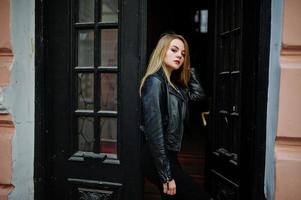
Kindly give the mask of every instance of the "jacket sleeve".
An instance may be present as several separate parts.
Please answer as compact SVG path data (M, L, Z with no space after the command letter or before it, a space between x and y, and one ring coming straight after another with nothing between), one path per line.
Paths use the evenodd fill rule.
M164 84L162 84L162 81L155 77L151 76L146 79L142 91L142 107L143 111L142 112L144 123L144 130L147 142L153 158L160 179L162 183L164 183L172 179L171 171L170 166L170 162L167 156L165 147L164 136L164 129L162 117L163 109L163 102L161 102L165 99L163 96Z
M199 80L197 76L194 68L191 68L191 74L190 79L188 83L188 95L190 100L195 101L199 101L204 100L206 99L206 95L203 88L202 87Z

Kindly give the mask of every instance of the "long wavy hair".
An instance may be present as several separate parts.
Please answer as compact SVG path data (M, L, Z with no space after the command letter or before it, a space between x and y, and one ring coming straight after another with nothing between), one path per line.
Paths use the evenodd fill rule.
M173 33L167 33L169 34L164 34L159 40L156 46L151 55L146 72L143 78L142 78L139 90L139 94L141 95L141 91L147 77L155 73L162 67L165 75L167 77L166 67L164 61L165 56L168 49L172 40L177 39L181 40L184 44L185 53L183 65L177 70L173 72L171 77L172 81L187 87L188 82L190 78L190 60L189 49L187 41L185 40L183 36ZM171 84L170 80L168 79L167 79L170 83Z

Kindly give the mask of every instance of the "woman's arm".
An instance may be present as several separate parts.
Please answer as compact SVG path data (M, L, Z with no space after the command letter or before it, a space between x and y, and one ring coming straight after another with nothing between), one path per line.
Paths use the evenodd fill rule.
M164 85L163 81L153 76L151 76L146 79L142 91L142 113L144 124L144 130L146 135L146 139L150 149L160 179L163 184L171 180L172 178L170 166L170 162L167 156L165 147L164 136L164 129L162 119L163 104L164 96Z
M194 68L191 68L191 75L190 79L188 83L188 95L190 100L195 101L205 100L206 99L206 95L203 88L202 87L199 80L197 76Z

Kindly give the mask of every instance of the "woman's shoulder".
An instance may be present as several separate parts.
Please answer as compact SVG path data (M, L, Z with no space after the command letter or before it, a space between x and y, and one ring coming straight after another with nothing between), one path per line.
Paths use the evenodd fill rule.
M155 74L153 74L149 75L146 79L144 84L145 86L146 87L154 87L162 85L164 82L163 78L162 78L159 76Z
M148 82L152 83L159 84L165 83L164 75L161 71L161 70L158 71L148 76L145 81Z
M165 91L166 86L165 83L165 79L160 74L156 72L156 73L149 75L146 79L142 88L142 93L148 92L155 93L159 93L163 91Z

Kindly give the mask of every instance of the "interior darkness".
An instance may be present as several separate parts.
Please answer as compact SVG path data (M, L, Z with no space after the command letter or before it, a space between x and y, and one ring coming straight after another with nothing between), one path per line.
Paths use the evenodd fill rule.
M174 32L183 35L187 41L189 45L191 58L191 66L196 68L202 82L202 84L208 96L211 96L212 91L211 76L212 67L210 67L208 63L209 51L209 42L210 26L208 27L209 33L199 33L199 23L195 22L195 15L198 10L209 9L209 6L207 0L202 1L186 0L184 4L183 1L175 0L173 1L148 1L148 14L147 18L148 22L147 41L147 54L148 58L155 46L161 34L168 32ZM210 16L210 10L209 13Z
M210 26L208 27L209 33L200 33L199 28L199 22L195 22L195 16L197 11L207 9L210 17L209 2L205 1L186 0L184 5L183 1L176 0L171 2L169 1L148 1L148 13L147 20L148 18L147 45L147 57L148 59L158 40L163 33L172 32L183 35L189 44L191 61L191 67L194 67L201 81L203 87L209 100L204 102L192 103L190 105L190 129L195 128L199 129L201 124L201 119L200 112L209 110L209 104L212 93L212 66L210 66L210 60L209 56L212 51L209 47L210 41L211 30ZM188 134L191 134L191 131L195 132L200 130L187 130ZM206 133L202 133L203 136Z
M202 185L204 180L204 172L203 170L205 158L205 148L204 143L208 128L202 125L201 112L209 110L209 104L212 93L212 66L210 66L210 52L213 52L210 48L211 29L208 24L208 29L209 33L200 33L199 29L200 25L199 22L195 22L196 12L200 10L209 10L209 21L210 15L209 4L207 0L203 1L187 0L183 4L183 1L176 0L174 1L148 1L148 11L147 18L148 22L147 39L147 61L161 34L168 32L174 32L178 34L183 35L189 44L191 61L191 67L195 68L208 98L208 100L203 102L191 103L189 108L190 114L189 123L185 131L181 151L181 155L184 155L183 168L192 171L191 173L197 173L196 176L197 181ZM191 161L187 161L186 156L191 157ZM149 189L146 188L146 194ZM145 199L147 199L148 193Z

